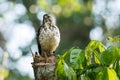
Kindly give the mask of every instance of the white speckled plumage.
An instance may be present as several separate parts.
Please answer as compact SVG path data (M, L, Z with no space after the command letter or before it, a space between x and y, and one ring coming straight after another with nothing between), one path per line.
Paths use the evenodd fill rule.
M52 24L54 23L47 21L41 26L39 33L37 34L39 34L38 38L39 44L41 48L41 52L43 56L45 54L49 55L53 54L54 50L55 51L59 44L60 40L60 33L58 27Z
M40 33L39 40L41 47L42 51L44 51L51 54L54 52L52 51L55 51L59 44L60 40L60 35L59 30L56 26L52 27L51 27L47 24L45 24L45 27L47 28L41 28ZM50 30L50 28L51 28L51 29Z

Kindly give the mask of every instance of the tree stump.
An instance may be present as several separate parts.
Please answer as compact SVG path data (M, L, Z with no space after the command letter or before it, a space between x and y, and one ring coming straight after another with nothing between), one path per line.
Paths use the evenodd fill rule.
M35 54L31 51L33 58L33 62L31 63L33 68L35 80L57 80L56 75L55 77L55 73L56 63L55 56L53 55L49 57L48 58L48 62L45 62L45 58L37 54L39 53L35 52Z

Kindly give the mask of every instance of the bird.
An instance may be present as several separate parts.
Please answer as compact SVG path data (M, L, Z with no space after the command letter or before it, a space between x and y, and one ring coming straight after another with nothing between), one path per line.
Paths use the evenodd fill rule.
M45 57L45 62L47 62L48 57L49 57L54 54L54 53L60 42L60 32L58 27L53 23L52 16L49 15L49 14L45 14L44 13L43 18L42 24L38 30L37 37L38 50L39 54L43 57Z

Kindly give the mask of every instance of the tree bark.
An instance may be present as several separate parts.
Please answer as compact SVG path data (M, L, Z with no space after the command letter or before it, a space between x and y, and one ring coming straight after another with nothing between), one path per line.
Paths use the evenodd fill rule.
M45 58L39 55L38 55L37 51L34 55L32 51L33 60L32 64L31 62L33 68L35 80L57 80L57 77L55 75L55 71L56 65L55 56L51 55L53 56L48 57L48 62L45 62Z

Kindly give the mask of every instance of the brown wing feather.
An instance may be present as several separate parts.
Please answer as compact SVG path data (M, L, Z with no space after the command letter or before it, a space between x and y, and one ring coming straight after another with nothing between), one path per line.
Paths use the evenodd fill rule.
M38 51L40 55L42 54L41 47L39 40L40 31L42 26L41 25L37 32L37 39Z

